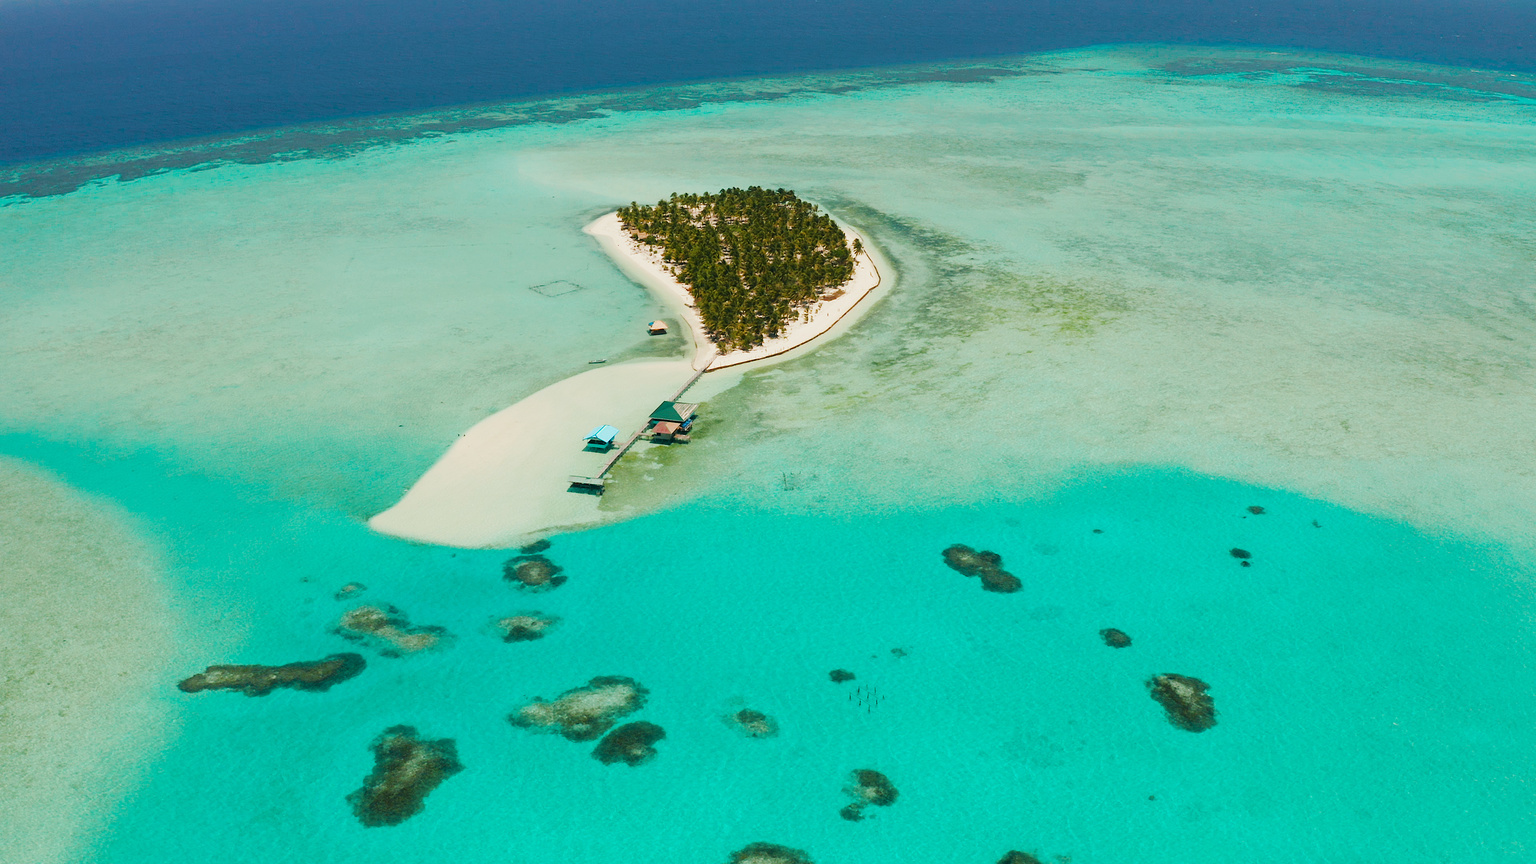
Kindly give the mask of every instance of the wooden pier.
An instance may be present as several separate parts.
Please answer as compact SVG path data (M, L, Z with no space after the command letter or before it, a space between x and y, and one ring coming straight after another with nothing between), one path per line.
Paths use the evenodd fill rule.
M569 475L568 480L571 487L586 490L597 490L600 494L606 485L606 476L614 466L647 430L650 424L646 421L614 451L598 472L591 476ZM709 363L705 363L704 368L700 369L667 400L675 402L709 370Z

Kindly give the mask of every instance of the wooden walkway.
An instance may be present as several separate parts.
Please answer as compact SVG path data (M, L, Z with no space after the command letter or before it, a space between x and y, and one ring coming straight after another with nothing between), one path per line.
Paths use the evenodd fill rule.
M604 488L606 483L606 476L614 466L647 430L649 423L647 419L622 445L615 450L599 471L591 476L570 475L568 479L571 485L600 490ZM692 377L667 400L675 402L710 369L707 362L703 369L697 370Z

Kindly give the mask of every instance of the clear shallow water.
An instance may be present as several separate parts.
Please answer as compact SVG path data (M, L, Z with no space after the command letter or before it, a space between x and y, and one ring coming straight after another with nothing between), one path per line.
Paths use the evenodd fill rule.
M758 838L809 849L818 861L994 860L1011 847L1087 861L1516 860L1534 844L1529 812L1532 476L1532 123L1525 79L1436 79L1413 67L1362 69L1354 59L1139 48L1076 53L896 77L729 85L739 102L649 93L615 114L421 140L341 159L212 166L0 207L3 292L0 448L119 502L154 533L195 660L167 663L155 698L183 712L176 742L143 755L149 777L93 839L101 860L342 860L452 853L466 860L716 860ZM867 230L900 268L900 286L844 338L712 398L695 444L633 461L607 502L662 513L554 541L571 584L538 599L517 596L498 577L503 554L414 547L370 535L359 526L475 420L600 357L663 350L633 332L652 307L576 230L606 206L675 190L753 182L794 187ZM209 663L298 661L341 649L331 591L348 581L459 637L443 654L387 661L326 694L180 695L173 682ZM602 767L580 746L510 728L506 712L604 674L633 675L653 691L646 718L668 728L658 760L638 769ZM342 800L370 770L369 740L400 722L457 742L466 767L399 828L362 830ZM1210 681L1222 723L1201 736L1168 727L1141 682L1169 670ZM942 567L938 551L956 541L1001 552L1026 590L997 597ZM898 805L857 826L836 818L845 772L863 766L887 771L903 792ZM507 646L483 630L490 618L529 608L562 615L563 627L541 643ZM785 733L771 742L740 740L718 719L740 699L779 718ZM888 697L862 716L824 676L844 665ZM1117 653L1097 641L1105 625L1130 631L1137 644ZM569 294L531 290L560 279L584 286ZM1246 570L1226 554L1235 545L1256 553Z
M550 553L571 581L548 595L520 595L499 578L504 554L409 547L291 505L242 503L237 490L188 479L143 489L135 462L104 469L76 462L71 480L117 494L164 530L175 531L173 589L201 607L212 659L293 660L350 648L327 630L346 607L330 594L348 580L368 583L367 601L396 603L416 622L446 625L458 640L441 654L370 659L367 673L324 694L180 695L166 679L158 696L186 715L177 741L150 763L150 778L118 813L95 861L197 860L212 848L229 861L359 861L447 854L464 861L713 861L757 838L808 849L817 861L992 860L1014 847L1087 861L1440 861L1518 860L1536 833L1527 804L1530 640L1513 593L1530 572L1497 550L1444 541L1298 496L1170 471L1108 473L1032 501L981 508L923 508L819 518L697 504L555 541ZM636 769L599 765L584 746L512 728L503 717L532 696L550 696L601 674L632 675L652 691L642 717L668 730L656 761ZM394 829L362 829L343 801L371 767L368 741L396 722L456 740L465 769L429 797L425 812ZM1212 685L1220 723L1198 736L1169 726L1142 683L1158 671L1197 675ZM1026 587L1016 595L989 594L943 565L938 552L955 541L997 551ZM896 805L857 825L837 818L845 773L866 766L886 772L903 793ZM491 617L533 607L565 619L541 642L506 645L486 629ZM770 713L782 726L777 739L745 740L720 719L744 704ZM884 697L872 711L858 707L826 673L841 666ZM1105 648L1096 632L1111 625L1133 635L1130 649ZM1236 545L1254 553L1249 569L1227 554Z

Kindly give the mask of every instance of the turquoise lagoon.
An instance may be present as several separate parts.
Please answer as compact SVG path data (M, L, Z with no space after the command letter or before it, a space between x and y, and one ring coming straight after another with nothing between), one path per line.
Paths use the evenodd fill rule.
M118 508L158 556L163 604L133 611L174 625L178 640L143 692L113 694L161 731L124 748L122 727L67 741L75 758L110 752L117 783L72 792L94 816L57 860L718 862L754 839L805 849L816 862L995 861L1011 848L1082 862L1517 861L1536 850L1531 614L1536 431L1532 273L1536 143L1531 80L1339 58L1135 46L905 70L646 91L487 130L409 140L352 153L222 164L10 202L0 213L3 292L0 451ZM571 582L545 595L520 595L499 578L508 551L420 547L367 533L360 520L391 502L463 428L587 363L676 349L635 334L653 307L577 230L607 207L676 190L753 183L790 186L865 229L899 270L897 285L846 337L711 396L695 443L630 460L605 505L631 519L551 539ZM344 650L333 591L349 582L456 637L443 652L370 660L366 673L325 693L179 694L174 682L212 662L287 662ZM639 718L667 728L657 759L638 768L601 766L584 746L510 727L515 706L615 673L639 679L652 693ZM400 722L455 741L464 767L398 828L362 828L344 801L371 769L370 740ZM1198 735L1169 726L1143 683L1163 671L1209 681L1220 724ZM955 542L998 551L1024 590L997 596L944 567L939 551ZM881 769L902 797L860 824L838 819L847 771ZM490 620L527 608L564 619L543 641L505 645ZM773 740L743 739L721 717L743 706L767 711L783 729ZM13 829L3 860L38 861L36 841ZM94 602L59 585L60 621ZM1130 632L1132 648L1105 648L1102 627ZM871 708L848 698L856 684L881 695Z

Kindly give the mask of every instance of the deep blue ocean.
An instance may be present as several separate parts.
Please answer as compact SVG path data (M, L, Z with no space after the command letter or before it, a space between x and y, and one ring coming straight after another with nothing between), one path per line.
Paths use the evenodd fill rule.
M695 0L553 0L537 3L471 0L8 0L0 5L0 164L323 120L550 94L740 76L924 62L1127 42L1271 45L1496 69L1536 70L1536 4L1522 0L1029 0L742 0L728 4Z

